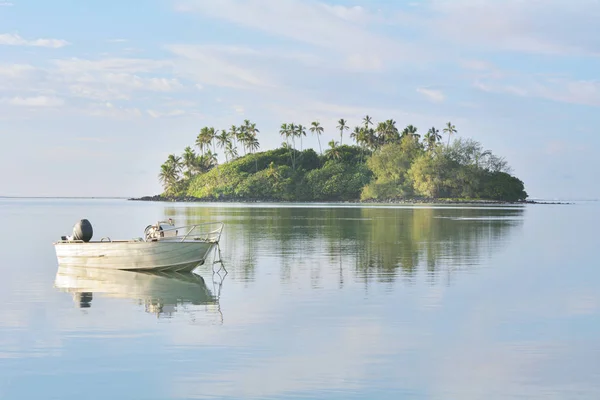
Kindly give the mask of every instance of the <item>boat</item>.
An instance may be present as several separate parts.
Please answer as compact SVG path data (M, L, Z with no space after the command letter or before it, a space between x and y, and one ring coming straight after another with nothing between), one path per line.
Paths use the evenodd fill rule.
M211 222L193 225L181 226L175 226L174 220L160 221L153 225L148 225L144 231L144 236L127 240L113 240L109 237L103 237L98 241L92 241L93 231L91 224L87 219L82 219L73 227L73 236L63 236L54 245L59 266L74 266L92 268L138 271L157 271L190 272L204 263L207 256L214 247L218 245L223 228L223 222Z

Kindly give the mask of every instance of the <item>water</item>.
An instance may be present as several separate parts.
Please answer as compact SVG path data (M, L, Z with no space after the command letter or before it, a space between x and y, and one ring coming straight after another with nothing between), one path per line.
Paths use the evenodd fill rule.
M93 200L0 199L1 232L0 329L0 399L186 399L190 398L259 399L401 399L596 399L600 397L600 264L597 260L600 203L498 207L360 207L316 205L202 205ZM96 275L96 283L58 273L52 242L70 231L73 224L83 216L93 222L95 237L130 238L141 236L146 225L170 216L178 223L222 220L225 224L220 254L227 273L211 261L196 271L203 279L159 277L119 272Z

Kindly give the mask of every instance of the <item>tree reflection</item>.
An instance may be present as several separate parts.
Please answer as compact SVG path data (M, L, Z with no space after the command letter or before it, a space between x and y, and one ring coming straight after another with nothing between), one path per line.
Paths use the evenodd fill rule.
M442 269L448 272L468 269L481 263L483 258L490 256L505 243L510 232L522 224L523 207L407 207L403 208L371 207L222 207L200 206L196 207L169 207L164 211L179 224L221 221L225 223L221 246L233 279L249 282L255 280L256 266L266 262L275 262L279 265L281 282L289 282L298 270L308 271L312 287L320 287L326 268L339 270L339 288L343 287L345 274L350 272L354 277L367 283L372 280L393 283L399 275L408 282L413 282L421 272L429 284L437 284Z

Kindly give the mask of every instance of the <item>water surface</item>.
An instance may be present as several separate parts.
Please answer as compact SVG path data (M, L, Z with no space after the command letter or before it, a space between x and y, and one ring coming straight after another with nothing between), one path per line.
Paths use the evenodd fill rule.
M429 206L267 205L143 203L118 200L0 199L2 275L0 286L0 399L186 399L190 398L467 399L600 399L600 309L597 224L600 219L599 203L516 206ZM169 217L182 224L221 220L226 224L220 247L222 264L209 261L192 275L162 276L124 272L78 271L58 268L52 242L69 232L79 218L89 218L94 228L94 237L139 238L148 224Z

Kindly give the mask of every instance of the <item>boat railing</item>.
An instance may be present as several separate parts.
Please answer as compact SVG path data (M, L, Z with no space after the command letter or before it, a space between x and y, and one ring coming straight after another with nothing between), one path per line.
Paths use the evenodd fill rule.
M155 232L149 240L168 241L178 241L182 242L195 240L196 241L203 241L213 243L218 243L224 226L223 222L209 222L205 223L197 224L194 225L166 227L163 225L161 230Z

